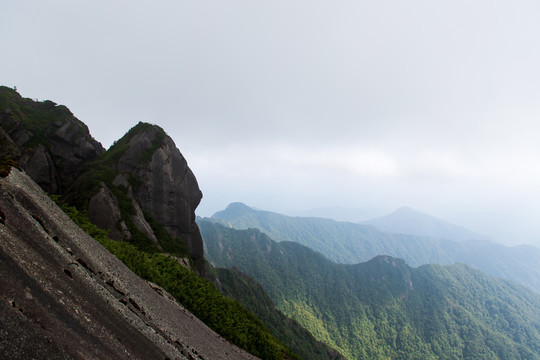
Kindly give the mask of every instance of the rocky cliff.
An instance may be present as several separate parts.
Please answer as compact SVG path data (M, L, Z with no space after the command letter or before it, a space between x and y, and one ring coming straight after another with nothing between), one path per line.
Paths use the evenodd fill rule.
M144 248L155 247L161 251L179 253L185 250L198 266L198 270L202 272L203 245L201 236L195 220L195 210L203 196L195 177L184 158L171 139L159 126L143 123L139 123L89 166L87 170L67 192L65 199L81 208L87 209L90 220L100 227L110 231L109 236L114 239L131 241Z
M141 123L133 128L107 151L90 134L86 125L77 119L66 107L47 100L41 102L21 97L16 91L6 87L0 87L0 152L16 162L26 173L48 193L64 195L65 200L87 211L91 221L102 228L110 231L110 238L129 241L147 249L154 247L159 250L178 254L187 253L198 264L197 269L202 272L203 245L199 230L195 222L195 210L202 196L195 177L184 158L173 142L160 127Z
M50 101L41 102L21 97L16 91L6 87L0 87L0 126L4 132L1 137L4 143L15 144L18 150L14 157L21 167L44 189L49 193L60 194L73 184L88 162L94 159L105 151L99 142L92 138L86 125L80 121L65 107Z
M8 176L0 181L0 290L0 359L41 358L58 359L254 359L250 355L226 342L189 313L162 289L137 277L116 258L74 224L29 177L13 168Z
M202 240L195 219L195 210L202 198L202 193L199 188L195 176L189 168L185 159L175 145L172 139L158 126L140 123L133 130L127 149L117 162L116 167L118 174L114 180L114 185L124 185L127 189L129 196L139 204L141 209L152 216L165 228L172 238L180 238L185 240L189 252L192 257L199 258L203 256ZM138 183L134 186L129 183L130 177L137 179Z

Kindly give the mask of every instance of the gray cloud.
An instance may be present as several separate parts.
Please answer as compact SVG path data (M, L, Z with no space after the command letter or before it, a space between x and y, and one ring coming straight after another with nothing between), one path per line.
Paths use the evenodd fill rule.
M354 1L157 1L96 1L89 3L56 0L4 2L0 7L0 29L4 35L0 84L18 87L23 96L48 99L65 104L89 126L94 136L108 146L139 120L160 124L174 139L198 177L205 196L199 211L206 216L235 200L279 211L325 206L378 207L384 212L403 205L462 220L456 213L508 213L513 218L523 218L540 209L539 179L540 87L540 9L536 1L396 1L376 2ZM523 241L540 240L540 231L529 231ZM478 230L490 231L484 221Z

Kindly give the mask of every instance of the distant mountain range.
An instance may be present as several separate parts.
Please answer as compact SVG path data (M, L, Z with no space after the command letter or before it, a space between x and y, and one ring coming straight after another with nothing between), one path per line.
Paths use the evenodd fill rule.
M490 240L487 236L476 233L465 228L417 211L409 207L401 207L392 213L384 216L361 222L363 224L376 226L380 229L388 232L408 234L411 235L422 236L459 241L476 240Z
M203 219L199 224L205 244L206 258L218 267L234 267L256 279L269 294L278 308L299 322L318 339L337 349L350 359L540 359L540 296L514 283L489 276L464 264L447 266L431 265L411 268L402 260L387 256L378 256L367 262L353 265L336 264L309 248L293 242L276 242L257 229L238 230Z
M425 264L452 264L462 262L477 268L491 275L513 280L540 292L540 249L530 246L508 247L484 240L455 241L442 237L429 237L384 231L372 225L343 222L320 218L291 217L268 211L256 210L242 203L232 203L224 210L213 215L211 220L239 229L257 228L277 241L292 241L308 247L322 254L330 260L340 263L352 264L366 261L378 255L388 255L403 259L411 266L419 266ZM456 226L452 226L440 220L427 216L419 216L410 210L400 212L409 213L423 221L416 221L423 224L422 229L436 229L439 233L445 228L450 229L451 237L463 236L469 233L474 234ZM397 216L390 216L385 219L399 218Z

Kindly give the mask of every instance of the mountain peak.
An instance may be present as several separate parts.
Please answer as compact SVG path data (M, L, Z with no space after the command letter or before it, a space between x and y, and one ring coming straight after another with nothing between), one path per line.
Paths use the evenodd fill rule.
M227 218L231 217L235 218L246 214L255 212L255 209L241 202L232 202L223 210L216 212L211 218L220 218L224 216Z
M254 211L254 209L244 203L240 202L233 202L229 204L226 209L233 210L243 210L248 211L246 210Z
M363 223L375 226L385 231L420 236L424 236L447 239L457 241L462 241L476 239L487 240L487 237L433 216L425 214L407 206L399 208L390 214L363 222Z
M394 213L408 213L421 214L420 212L416 210L411 207L407 206L402 206L394 211Z

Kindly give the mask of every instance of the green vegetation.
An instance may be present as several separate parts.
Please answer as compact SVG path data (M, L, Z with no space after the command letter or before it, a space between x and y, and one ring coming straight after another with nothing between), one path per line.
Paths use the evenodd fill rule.
M5 156L0 156L0 178L2 178L8 176L10 172L12 167L14 167L18 168L18 166L16 162L9 157Z
M40 102L32 99L22 97L14 90L4 86L0 86L0 111L12 116L24 124L25 129L32 133L33 137L23 145L26 148L34 147L40 144L48 147L47 137L51 135L51 131L55 131L60 125L52 127L51 124L63 124L69 120L76 120L73 124L79 128L71 135L74 139L82 135L89 130L82 122L78 121L67 107L60 105L48 100ZM69 133L75 129L70 129Z
M257 228L275 241L292 241L308 247L324 255L329 259L338 263L353 264L368 260L380 254L385 254L403 259L411 266L436 263L441 264L466 263L494 276L505 278L520 283L540 292L540 270L538 266L540 259L540 250L533 247L507 247L486 241L477 241L459 242L442 239L386 232L372 226L331 220L321 218L291 217L267 211L255 210L241 203L232 203L224 210L213 215L212 220L239 229Z
M540 359L540 296L516 284L488 276L465 265L441 266L432 264L412 269L402 260L386 256L379 256L367 262L354 265L335 264L312 250L292 242L275 242L256 229L236 230L207 221L200 221L199 225L206 245L208 261L219 267L235 267L252 277L261 284L279 309L285 314L296 320L318 339L337 349L349 359Z
M76 208L68 206L58 201L58 197L52 197L74 221L81 228L97 240L124 263L140 277L157 284L165 289L198 318L229 341L263 359L300 359L271 334L262 322L237 302L221 294L211 282L196 276L193 272L183 266L173 257L158 253L148 253L140 250L134 246L125 242L110 240L107 236L106 232L98 228L89 221L84 213L79 212Z
M303 359L317 360L330 359L343 359L335 350L330 348L325 344L316 340L313 336L296 321L289 318L280 311L276 309L274 304L268 295L260 285L250 277L234 268L233 269L215 268L210 267L208 270L209 275L214 282L218 283L220 289L226 295L233 298L258 317L269 329L274 336L284 343Z

